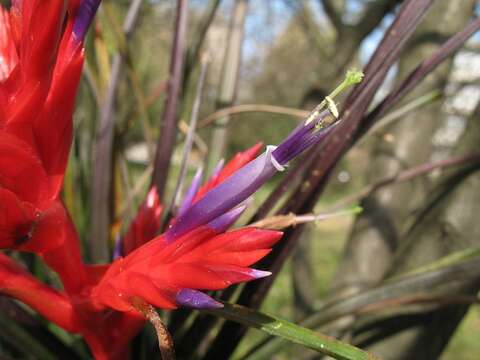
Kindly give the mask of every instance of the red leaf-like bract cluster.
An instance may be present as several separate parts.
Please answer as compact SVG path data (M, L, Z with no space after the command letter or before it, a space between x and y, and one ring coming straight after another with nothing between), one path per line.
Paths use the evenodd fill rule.
M178 294L185 290L190 294L200 294L199 290L219 290L233 284L259 278L268 273L248 268L268 253L282 233L248 228L224 233L205 224L176 239L155 236L160 228L161 207L155 188L150 191L123 239L123 255L110 264L91 266L82 262L77 232L60 198L60 194L72 139L72 115L84 58L83 37L100 0L28 0L14 0L9 11L0 6L0 249L32 252L42 257L48 266L58 273L65 290L55 290L37 280L7 255L0 253L0 292L22 301L65 330L82 334L97 359L119 359L128 357L128 343L144 324L144 319L133 305L133 300L138 298L160 308L172 309L182 305L191 305L185 297L179 302ZM247 151L239 154L197 192L194 203L253 159L260 148L260 144Z
M193 289L216 290L223 289L232 284L257 279L256 272L248 267L269 253L271 246L280 239L282 233L273 231L260 230L253 228L246 228L217 235L208 225L196 229L173 242L168 243L160 236L134 251L125 258L119 258L111 265L109 269L93 292L93 298L101 305L110 307L120 311L128 311L132 309L131 297L138 296L160 308L172 309L177 307L175 300L177 293L184 288Z

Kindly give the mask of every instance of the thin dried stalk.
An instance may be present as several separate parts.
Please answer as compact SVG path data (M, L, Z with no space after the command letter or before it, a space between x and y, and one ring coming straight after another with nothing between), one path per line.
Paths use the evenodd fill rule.
M194 136L194 143L202 155L206 155L208 151L208 147L206 143L199 135L195 133ZM181 119L178 124L178 128L182 134L187 135L189 130L189 126L185 121Z
M124 203L119 212L122 218L129 209L133 205L135 200L143 190L150 179L153 171L153 166L151 163L143 172L136 182L135 186L133 188L129 193Z
M201 101L205 81L205 77L208 64L208 60L206 56L203 56L201 63L201 68L191 115L189 128L186 136L182 158L180 166L180 171L175 190L171 202L170 206L167 212L167 216L177 209L174 208L179 204L182 190L187 171L188 160L191 152L198 120Z
M139 298L134 298L132 301L133 305L137 310L141 312L146 319L151 322L154 327L156 331L160 350L161 354L162 360L175 360L175 355L174 344L172 338L165 325L158 314L154 307L146 302Z
M114 58L107 90L105 98L100 109L99 118L99 125L97 130L93 166L93 179L91 200L91 226L89 240L89 247L91 260L95 262L103 262L109 259L108 241L109 235L109 229L111 221L111 215L110 211L111 199L110 187L112 182L112 159L114 128L115 100L118 86L120 82L120 77L123 72L123 59L119 52ZM131 3L125 19L123 30L126 37L130 36L134 29L134 25L138 17L141 0L133 0Z
M343 207L356 202L383 187L394 184L411 180L417 177L425 175L437 169L446 168L480 161L480 154L466 154L468 155L457 156L435 162L430 162L415 166L405 170L393 176L386 177L364 187L363 189L340 200L330 207L329 212L318 214L313 214L298 215L291 213L284 215L277 215L266 218L250 224L250 226L261 228L276 230L280 230L297 225L326 220L340 216L351 215L356 212L356 209L348 209L341 211L336 211Z
M450 38L439 48L435 52L432 56L422 62L406 77L404 81L397 86L375 109L368 114L362 122L361 128L356 137L360 137L383 115L396 104L433 70L446 59L451 56L456 51L476 32L480 29L480 17L473 20L462 30Z
M156 185L160 200L162 201L168 178L170 168L170 164L176 137L177 123L177 110L180 99L181 91L183 67L185 54L187 25L188 5L188 0L178 0L177 5L177 11L173 44L171 53L170 68L170 76L168 86L168 95L165 104L165 109L162 117L161 130L157 145L154 166L152 183Z
M202 119L199 123L198 128L202 128L208 126L217 120L231 115L236 114L254 112L264 112L285 115L297 117L301 119L307 117L310 113L310 111L306 110L292 108L272 105L264 104L243 104L240 105L223 108L209 115Z
M298 215L291 213L284 215L278 215L266 218L249 225L254 227L275 230L281 230L290 227L308 223L323 221L327 220L341 216L350 215L354 214L361 210L359 207L354 209L347 209L335 212L316 214L313 213L309 214Z
M467 155L455 156L435 162L429 162L414 166L402 171L395 175L385 177L366 186L359 191L345 197L338 201L330 207L330 211L336 210L358 201L383 187L394 184L411 180L417 177L425 175L437 169L440 169L472 163L480 161L480 154L465 154Z

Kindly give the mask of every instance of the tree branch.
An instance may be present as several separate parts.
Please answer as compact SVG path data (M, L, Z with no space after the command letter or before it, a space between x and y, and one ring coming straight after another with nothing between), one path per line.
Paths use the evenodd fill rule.
M362 40L376 28L377 28L387 13L388 14L398 4L403 0L378 0L371 3L368 7L359 23L351 28L352 33L357 34L358 38Z
M382 21L386 14L387 14L402 0L378 0L371 3L360 21L355 25L345 25L338 29L338 36L336 44L337 49L335 53L335 61L337 64L337 76L344 71L344 69L351 60L361 43Z
M338 32L344 25L341 16L337 11L337 10L331 0L321 0L321 3L325 12L332 24L337 30Z

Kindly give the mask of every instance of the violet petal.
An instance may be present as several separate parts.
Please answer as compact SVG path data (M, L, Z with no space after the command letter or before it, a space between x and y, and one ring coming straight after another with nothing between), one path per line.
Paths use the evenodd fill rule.
M243 201L252 194L277 171L269 159L271 155L264 153L234 173L224 182L211 190L201 199L187 210L183 216L178 217L176 222L169 228L165 234L166 241L172 241L183 235L189 231L197 227L205 224L217 218Z
M259 279L267 277L273 274L269 271L266 271L254 269L249 269L249 275L250 275L256 279Z
M216 165L214 168L210 177L210 179L214 179L214 178L218 177L218 176L222 170L224 166L225 162L224 158L223 160L222 158Z
M115 240L112 257L114 259L112 260L116 260L118 258L123 256L123 241L120 235L115 236Z
M215 232L220 233L224 232L230 228L238 219L242 214L247 207L244 205L240 205L208 223L208 226L214 230Z
M199 167L185 195L181 205L178 211L177 216L182 216L185 212L191 205L196 194L201 184L201 181L203 173L203 168Z
M203 292L191 289L182 289L177 293L176 297L176 301L179 305L192 308L199 309L213 309L222 308L223 304L215 300Z
M268 150L264 153L238 170L222 183L211 190L200 200L189 208L183 215L178 217L176 222L169 228L165 234L166 241L170 242L174 240L199 226L206 224L219 217L239 204L251 195L272 176L292 159L297 156L307 148L320 142L330 133L334 126L317 129L316 127L325 117L329 115L329 111L324 111L317 116L315 120L307 124L304 120L274 151Z
M73 33L78 40L83 41L84 38L100 4L101 0L83 0L80 4L78 9L73 27Z
M304 120L273 152L274 157L281 165L285 165L291 160L302 152L308 147L312 145L314 142L309 141L310 139L317 138L322 134L327 134L332 127L327 127L320 130L315 129L316 124L331 114L328 110L327 110L319 114L315 121L310 122L309 124L305 124ZM320 137L319 140L324 137Z

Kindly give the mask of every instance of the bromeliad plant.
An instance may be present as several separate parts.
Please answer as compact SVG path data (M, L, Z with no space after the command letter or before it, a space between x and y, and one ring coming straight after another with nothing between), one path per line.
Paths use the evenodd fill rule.
M5 253L0 253L0 291L28 305L50 321L69 332L82 335L96 359L119 359L127 357L129 343L152 315L152 306L164 309L174 309L180 306L202 309L214 309L224 306L201 290L222 290L231 285L270 276L268 271L255 270L249 267L264 257L281 237L283 233L249 227L228 231L246 207L244 202L275 173L284 169L288 162L308 148L322 141L336 126L336 108L329 98L327 110L317 109L277 147L269 147L259 156L260 144L236 156L225 166L219 166L204 186L200 186L200 174L195 177L176 215L165 232L158 236L162 209L155 187L151 189L124 237L116 244L113 263L103 265L87 265L82 260L77 231L60 197L72 136L72 113L84 58L83 40L99 4L100 0L32 0L28 1L15 0L9 10L0 9L0 249L34 253L59 275L63 288L57 289L40 282Z
M219 166L202 187L199 172L165 231L159 235L162 211L157 189L152 187L125 234L116 243L112 263L94 266L85 264L82 259L77 231L60 196L68 155L72 140L72 112L84 57L83 41L100 0L13 0L9 11L0 7L0 249L0 293L29 306L58 327L83 337L97 359L127 359L129 343L149 319L156 325L161 341L168 342L168 335L153 306L165 309L184 307L206 310L248 326L252 326L342 359L372 358L360 350L275 318L255 312L265 297L273 281L269 270L279 270L302 232L302 225L288 229L281 241L282 233L249 227L228 231L246 207L246 200L276 172L284 169L288 162L308 148L314 148L272 193L253 218L260 221L273 209L287 188L300 179L278 214L303 214L311 211L322 192L334 167L349 148L393 106L480 27L480 19L475 19L422 63L379 104L369 113L369 104L433 0L404 0L392 24L365 69L365 80L351 93L340 115L330 96L277 147L269 147L259 156L260 144L238 155L225 166ZM215 323L208 317L198 316L179 332L178 324L189 312L176 311L170 318L176 333L178 342L189 355L198 349ZM204 358L229 358L245 332L240 326L227 321L206 348ZM27 252L39 257L60 276L61 286L49 286L33 276L15 260L19 255L14 252ZM169 169L163 160L171 152L175 125L174 116L169 116L161 133L167 152L160 151L162 166L155 166L155 182L164 186L166 175L157 182L158 174ZM226 291L220 296L223 301L232 299L235 292L240 306L220 302L203 291L224 289L233 284L259 279L244 286L241 292ZM177 29L172 53L180 53L183 28L178 20ZM174 61L172 78L179 88L178 62ZM357 83L361 79L352 72L344 84ZM178 17L186 12L186 2L179 0ZM176 99L178 91L171 90L168 98ZM249 267L261 259L258 271ZM165 109L175 109L174 100ZM170 357L168 345L163 354ZM196 332L193 340L186 335ZM2 322L0 332L5 334Z

